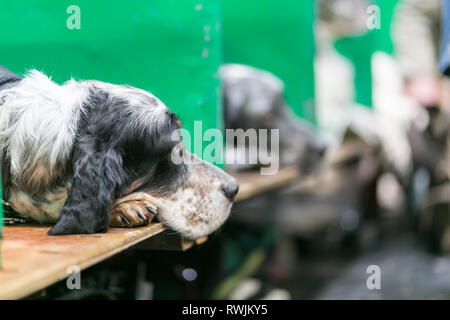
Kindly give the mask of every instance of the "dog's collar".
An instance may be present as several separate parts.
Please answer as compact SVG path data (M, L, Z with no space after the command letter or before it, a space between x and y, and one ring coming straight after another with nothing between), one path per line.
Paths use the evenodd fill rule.
M22 78L13 73L4 67L0 65L0 91L11 87L15 85L18 81L22 80Z

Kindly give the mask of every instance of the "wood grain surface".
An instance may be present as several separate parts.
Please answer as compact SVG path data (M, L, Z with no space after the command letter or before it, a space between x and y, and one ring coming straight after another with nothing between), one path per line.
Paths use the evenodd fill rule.
M86 235L48 236L47 231L51 228L47 226L27 225L8 226L4 227L4 238L2 242L3 267L0 271L0 299L15 299L25 297L71 275L67 271L68 267L75 265L83 269L91 266L111 256L151 237L165 230L161 223L153 223L146 227L130 229L120 228L111 228L107 233Z

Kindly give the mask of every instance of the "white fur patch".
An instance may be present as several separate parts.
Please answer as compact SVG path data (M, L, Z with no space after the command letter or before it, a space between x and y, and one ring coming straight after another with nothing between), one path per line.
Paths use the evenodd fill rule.
M71 80L60 86L40 72L33 70L16 86L0 92L0 99L3 103L0 109L0 143L3 149L6 149L11 161L11 175L20 176L26 171L30 171L39 166L43 166L52 169L56 163L66 161L72 148L76 132L78 120L82 111L82 105L88 95L89 89L88 85Z

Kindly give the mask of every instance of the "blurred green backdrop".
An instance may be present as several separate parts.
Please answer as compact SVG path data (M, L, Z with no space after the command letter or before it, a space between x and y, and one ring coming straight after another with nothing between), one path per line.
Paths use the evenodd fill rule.
M35 68L44 72L58 82L62 83L72 77L76 79L95 79L120 84L128 84L150 91L162 100L168 107L179 115L187 129L192 130L194 120L202 120L203 130L210 128L222 128L222 119L220 85L217 72L221 59L220 0L135 0L126 2L99 0L95 1L81 0L17 0L15 1L2 1L0 5L0 63L14 72L22 75L26 69ZM76 5L80 8L81 20L80 29L68 29L67 23L74 11L66 12L70 5Z
M396 5L400 0L371 0L371 2L379 7L380 15L380 29L367 30L365 34L361 35L344 37L335 41L335 47L338 52L350 60L354 67L355 73L354 83L356 96L354 101L368 107L373 107L372 92L373 87L372 82L372 56L377 50L385 53L392 54L394 50L391 35L391 29L392 19Z
M315 0L241 0L237 2L233 0L223 0L223 34L224 62L246 64L270 71L283 80L286 91L286 97L293 110L297 115L314 123L315 119L314 96L314 39L313 26L315 14Z

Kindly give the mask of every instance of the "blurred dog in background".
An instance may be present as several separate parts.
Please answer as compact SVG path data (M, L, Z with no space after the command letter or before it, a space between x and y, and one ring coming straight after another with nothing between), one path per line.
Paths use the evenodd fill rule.
M314 131L311 125L301 120L294 115L284 98L284 86L281 80L269 72L244 65L236 64L226 64L219 69L223 85L223 93L225 124L227 129L236 129L240 128L244 130L253 129L266 129L270 130L279 129L279 152L278 157L280 166L296 165L302 173L309 173L317 167L326 149L326 145ZM238 146L235 141L227 141L226 150L226 158L228 159L237 153L238 159L248 157L248 153L254 146L250 146L248 141L245 146ZM238 164L232 161L226 161L232 164L227 167L232 170L240 170L252 168L252 163ZM256 167L266 164L259 158ZM274 142L269 140L267 145L271 146Z

